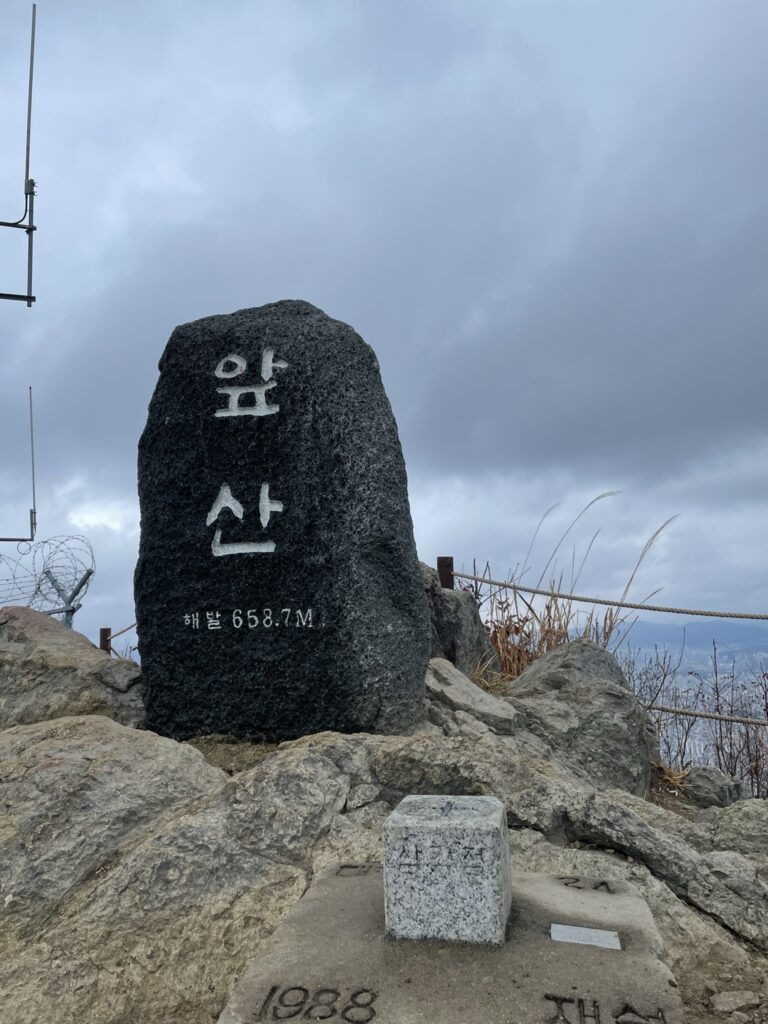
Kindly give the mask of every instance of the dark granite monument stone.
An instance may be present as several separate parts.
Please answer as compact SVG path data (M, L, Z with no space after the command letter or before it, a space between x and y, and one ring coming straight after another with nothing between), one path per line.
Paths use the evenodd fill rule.
M429 612L415 550L403 458L395 422L372 349L347 325L302 301L284 301L184 324L174 330L159 364L160 373L139 447L140 553L134 581L139 644L147 695L147 728L178 738L215 733L250 739L285 739L322 730L408 732L421 719L430 640Z

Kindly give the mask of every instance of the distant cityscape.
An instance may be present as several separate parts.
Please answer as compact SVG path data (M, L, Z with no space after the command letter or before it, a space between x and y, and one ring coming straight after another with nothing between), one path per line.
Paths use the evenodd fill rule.
M638 619L630 629L619 634L626 637L616 652L619 659L628 649L652 656L655 648L668 651L676 663L682 649L681 673L692 671L700 673L706 677L712 669L713 639L717 646L718 668L721 675L725 675L735 668L736 675L748 676L751 672L768 671L768 622L747 622L736 620L700 618L683 623L651 622ZM615 651L615 642L611 642L610 649Z

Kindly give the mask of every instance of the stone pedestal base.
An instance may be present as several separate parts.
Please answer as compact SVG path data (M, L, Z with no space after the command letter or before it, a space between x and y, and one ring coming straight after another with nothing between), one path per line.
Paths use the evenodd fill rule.
M319 874L308 891L247 966L218 1024L255 1024L259 1022L327 1020L349 1024L557 1024L683 1024L682 1008L674 978L658 957L661 941L646 902L630 884L592 878L565 878L536 874L512 873L513 908L506 942L499 947L437 941L396 940L385 938L382 870L379 865L337 865ZM553 940L553 933L570 941Z

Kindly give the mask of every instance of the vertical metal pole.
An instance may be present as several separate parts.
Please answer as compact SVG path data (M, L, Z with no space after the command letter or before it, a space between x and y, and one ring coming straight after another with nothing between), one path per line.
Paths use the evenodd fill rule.
M452 556L438 556L437 561L437 570L440 580L441 588L454 590L454 560Z
M26 142L25 175L24 189L28 202L29 221L26 230L28 241L27 270L27 308L32 307L32 280L34 221L34 198L35 182L29 178L30 162L31 128L32 99L36 24L36 3L32 4L32 20L29 73Z
M34 226L34 181L28 181L27 185L31 188L28 195L29 207L29 223L26 229L28 241L27 266L27 299L26 304L28 308L31 308L34 298L32 292L33 264L33 243L35 227Z
M103 651L110 653L111 649L111 627L101 627L99 634L99 648Z
M30 539L32 542L35 538L37 525L36 502L35 452L34 441L33 411L32 392L32 387L29 385L29 412L30 434L31 463L32 483L32 507L30 510Z
M32 4L32 20L28 93L27 120L26 147L25 176L25 189L29 179L30 155L31 127L32 93L33 80L34 60L36 17L36 3Z

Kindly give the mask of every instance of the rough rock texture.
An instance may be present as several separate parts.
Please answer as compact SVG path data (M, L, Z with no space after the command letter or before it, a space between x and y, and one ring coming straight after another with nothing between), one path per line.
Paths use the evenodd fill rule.
M277 796L253 804L247 789L229 784L225 773L208 765L195 749L94 716L59 720L0 732L0 1004L8 1024L36 1024L49 1018L55 1006L57 1020L109 1024L126 1021L189 1024L209 1024L221 1008L222 996L243 950L254 947L305 889L307 875L300 865L302 833L312 839L328 798L309 778L316 757L307 765L304 790L291 785L291 771L284 772L285 791L293 801L292 810L271 818L264 813Z
M466 675L471 676L478 670L485 673L497 671L499 667L499 659L480 617L478 606L469 592L442 589L437 571L424 563L419 563L429 604L431 619L431 657L447 659Z
M741 990L718 993L712 997L711 1002L712 1008L717 1012L724 1015L739 1011L751 1010L759 1006L762 1000L761 996L754 992Z
M745 795L743 782L725 774L717 768L712 766L694 766L689 771L684 781L684 797L695 806L702 808L714 806L725 807L741 799Z
M734 850L745 855L768 858L768 801L761 799L745 799L722 810L716 818L714 836L714 845L720 850Z
M642 796L649 787L651 764L658 760L658 744L651 720L632 692L614 656L591 641L579 640L554 649L533 662L505 691L517 708L528 713L530 730L548 741L561 759L605 786L617 786Z
M50 616L26 607L0 607L0 729L71 715L96 714L105 715L125 725L140 726L144 717L140 668L135 663L112 657L94 646L85 636L64 626Z
M501 734L511 734L519 729L522 718L509 703L495 697L474 684L450 662L441 658L432 658L429 664L426 676L427 695L430 702L430 720L442 728L448 719L445 712L463 713ZM458 724L454 734L459 731Z
M324 729L408 732L422 714L425 670L429 655L429 613L415 550L403 458L396 426L374 352L350 327L303 301L285 301L188 323L175 329L160 361L160 374L139 448L140 554L135 577L139 646L147 689L147 727L180 738L217 732L248 739L282 739Z
M14 1024L39 1024L53 1002L60 1020L96 1024L151 1020L155 1024L207 1024L221 1010L234 977L306 886L311 871L334 860L380 859L382 822L407 793L496 795L506 805L513 867L629 880L641 885L665 939L667 960L696 998L699 974L717 958L752 987L751 963L756 956L732 937L768 949L768 897L748 858L735 854L702 854L664 824L678 820L673 813L656 807L651 825L638 812L645 802L621 790L599 793L550 758L540 758L526 736L497 736L488 729L479 739L418 733L407 738L323 733L282 745L274 754L231 780L190 747L96 717L81 717L10 729L0 734L0 1001Z
M13 1024L39 1024L54 1014L64 1024L209 1024L220 1013L237 974L305 889L313 871L334 861L381 860L383 822L405 794L490 795L503 801L509 826L510 863L517 870L630 881L644 892L664 941L664 958L680 982L688 1024L717 1021L712 996L735 991L759 993L758 1021L768 1014L768 900L766 852L767 803L755 799L705 811L694 822L619 788L609 789L575 770L558 749L559 730L548 739L526 730L534 709L518 713L513 733L496 734L483 696L455 710L433 693L429 707L439 707L456 732L450 736L433 723L409 737L323 732L286 743L233 777L208 763L195 748L95 716L64 718L0 731L0 1018ZM474 717L473 707L482 709L486 722ZM497 702L518 711L515 700Z

